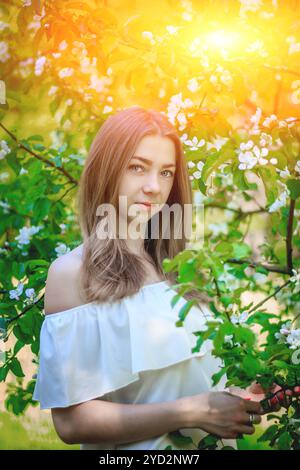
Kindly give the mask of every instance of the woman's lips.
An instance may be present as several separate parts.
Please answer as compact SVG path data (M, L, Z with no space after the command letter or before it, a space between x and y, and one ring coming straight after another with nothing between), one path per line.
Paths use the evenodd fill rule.
M151 208L152 204L150 203L141 203L137 202L136 204L137 204L143 207L150 208Z

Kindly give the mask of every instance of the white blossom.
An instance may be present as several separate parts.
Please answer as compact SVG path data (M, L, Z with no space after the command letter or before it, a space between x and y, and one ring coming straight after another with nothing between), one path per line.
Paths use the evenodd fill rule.
M10 28L9 27L8 23L1 21L0 22L0 31L2 31L6 28Z
M218 135L216 135L216 137L211 140L213 141L207 143L206 147L208 151L209 150L212 148L219 150L223 147L223 146L228 140L228 138L226 137L222 137Z
M218 280L219 281L224 282L226 289L233 291L237 289L241 286L241 281L238 279L227 270L228 269L226 265L224 267L225 269L221 275L219 275ZM232 306L227 306L231 308L233 306L231 305Z
M288 197L289 197L289 192L287 189L283 191L270 207L269 206L268 212L272 213L277 211L282 207L286 206Z
M245 152L240 152L238 156L240 163L238 167L239 169L244 170L248 169L247 170L251 169L255 166L257 162L257 159L250 150Z
M262 111L261 108L258 107L256 110L255 114L251 116L250 120L252 124L256 127L258 126L262 115Z
M213 237L217 236L221 233L227 234L228 232L228 226L226 222L222 222L224 223L212 223L208 225L209 231L210 229L213 233Z
M253 279L259 284L263 284L267 282L268 280L268 276L265 274L257 272L256 271L253 275Z
M298 271L294 269L292 269L293 275L290 279L291 282L295 284L294 289L300 289L300 269L298 269Z
M172 35L176 34L179 28L180 27L176 27L171 25L167 25L166 28L166 29L170 35Z
M224 338L224 342L225 344L229 344L232 348L233 346L233 334L231 335L225 335Z
M0 207L4 208L3 209L3 212L6 214L10 213L9 212L10 206L7 202L1 201L0 202Z
M59 225L60 229L61 227L61 233L64 234L66 230L67 226L66 224L62 223L60 224Z
M74 69L69 67L65 67L61 69L58 74L60 78L62 78L69 77L73 75Z
M179 129L180 130L182 130L186 128L187 123L187 119L184 113L185 112L179 112L177 115L177 119L180 124Z
M241 151L249 150L253 148L254 144L255 143L251 140L248 140L246 143L242 142L239 147Z
M103 114L111 113L113 110L114 109L110 106L105 105L102 112L103 112Z
M149 40L152 45L156 44L155 43L154 36L153 38L153 33L149 31L146 31L142 32L142 35L143 39Z
M198 179L202 178L201 177L201 171L198 171L198 170L193 173L193 178Z
M295 53L300 52L300 42L296 42L296 38L294 36L290 36L286 38L286 41L290 43L289 48L288 54L290 55Z
M197 150L205 145L205 141L204 139L200 139L198 142L198 138L196 136L189 140L185 140L185 144L191 148L189 149L193 151Z
M296 349L300 348L300 327L299 329L295 329L290 332L286 339L287 344L289 344L289 348L292 349Z
M29 288L25 290L25 293L26 297L30 298L31 297L35 294L35 292L34 288Z
M66 40L64 40L59 44L58 49L61 50L65 50L68 46L68 44Z
M40 56L42 57L37 58L35 64L35 70L34 72L36 76L40 76L43 72L45 64L46 64L46 60L47 60L45 56Z
M14 290L10 290L9 293L10 299L12 299L19 300L19 296L22 294L24 286L22 283L18 283L18 285L16 289Z
M18 248L23 248L23 245L26 245L30 243L30 240L32 236L40 231L43 227L41 226L33 226L29 227L24 227L19 230L19 234L15 239L18 243Z
M187 122L187 120L183 110L193 106L194 104L192 100L188 98L183 100L182 92L178 93L178 94L171 97L167 107L167 112L166 114L170 122L174 125L176 124L176 119L180 123L179 130L185 129Z
M300 161L299 159L296 163L294 170L295 168L295 172L296 171L300 173Z
M55 249L55 251L58 257L67 253L70 252L70 248L65 245L67 244L62 243L58 243L58 244Z
M187 87L190 91L194 93L194 92L198 91L199 87L199 84L197 78L193 78L189 80L188 83Z
M48 93L49 96L53 96L57 91L58 90L58 86L51 86Z
M284 179L285 179L291 176L291 175L287 167L287 165L284 170L276 169L276 171L278 171L281 178Z
M4 158L5 158L6 155L11 152L11 150L8 146L6 141L5 140L1 140L0 143L0 160Z
M260 136L260 140L259 144L261 147L270 146L272 145L272 136L266 133L262 132Z
M270 115L269 117L265 118L265 119L262 124L265 127L270 127L270 125L272 122L276 122L277 120L277 116L274 114Z
M246 311L244 311L239 314L240 315L236 314L232 314L230 318L232 323L235 324L241 324L246 323L248 316L248 312Z
M0 41L0 62L5 62L10 58L10 54L8 52L8 44L6 42L2 41Z

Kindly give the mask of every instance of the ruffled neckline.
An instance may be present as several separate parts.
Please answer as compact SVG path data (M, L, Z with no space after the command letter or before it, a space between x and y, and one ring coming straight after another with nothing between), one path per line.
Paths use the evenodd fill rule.
M106 305L111 305L114 303L121 303L129 298L129 297L132 298L139 295L145 290L165 285L171 290L173 290L172 286L171 285L168 281L162 280L164 281L154 282L156 283L147 284L141 287L139 291L131 296L127 296L121 299L114 302L90 302L73 307L69 309L62 310L54 313L49 314L45 314L45 320L50 318L59 316L69 312L76 311L83 308L90 307L95 307L100 306L102 307Z

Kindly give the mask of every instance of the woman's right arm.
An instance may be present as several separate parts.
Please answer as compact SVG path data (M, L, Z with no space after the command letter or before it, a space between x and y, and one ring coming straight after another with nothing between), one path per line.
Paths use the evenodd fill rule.
M259 402L251 402L225 392L211 392L182 398L176 400L151 404L122 404L96 400L89 401L66 408L58 408L52 409L53 421L57 432L63 441L69 444L107 442L105 443L123 444L152 438L176 430L184 428L199 428L224 438L236 438L239 433L250 434L254 433L254 427L247 425L249 418L248 411L258 415L262 412ZM262 420L259 415L256 422Z
M259 403L251 402L225 392L210 392L159 403L143 404L124 404L108 402L104 400L92 400L68 407L51 409L52 417L55 428L61 439L67 443L94 443L103 442L121 444L152 438L182 428L199 428L226 438L236 437L238 433L252 434L254 430L253 426L246 425L249 419L249 412L260 414L261 409ZM45 298L45 314L49 314L69 309L84 302L78 295L78 281L81 262L79 258L71 252L58 258L50 266L46 283Z

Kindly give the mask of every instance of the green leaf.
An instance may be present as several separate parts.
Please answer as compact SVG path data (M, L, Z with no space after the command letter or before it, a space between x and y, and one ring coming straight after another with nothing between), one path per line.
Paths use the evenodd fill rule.
M261 366L259 360L254 357L250 354L248 354L244 357L243 362L243 366L248 376L250 376L254 378L261 370Z
M214 386L219 383L219 382L223 376L226 372L226 368L225 367L223 368L218 372L212 375L212 385Z
M44 219L45 216L49 214L52 202L47 198L39 198L35 203L33 210L35 220L36 219L37 220L41 219L40 220Z
M224 306L225 307L229 307L227 306L233 303L233 298L231 296L227 296L225 295L220 297L220 300Z
M32 145L32 146L34 150L40 151L44 151L46 148L45 146L39 143L35 144Z
M198 186L199 190L203 193L202 194L206 195L207 188L205 184L202 180L201 177L198 181Z
M210 434L209 434L199 441L198 445L198 449L200 450L209 449L215 449L217 448L217 444L220 438L217 436Z
M291 435L287 432L285 431L279 436L277 445L279 450L291 450L291 446L293 439Z
M171 300L171 304L173 308L176 304L182 297L180 294L176 294Z
M290 192L290 198L296 200L300 195L300 179L291 179L287 181L287 186Z
M17 341L14 347L13 352L14 355L18 355L17 354L25 345L22 341L18 340Z
M0 382L4 382L6 379L7 375L9 371L9 367L6 365L2 366L0 366Z
M254 345L256 338L255 334L248 328L242 327L238 327L236 330L235 337L236 341L242 344L243 343L247 343L245 344L249 347L251 347Z
M18 177L21 167L20 163L18 159L14 153L10 153L6 158L6 160L8 164L13 170Z
M251 249L248 244L242 243L234 243L232 244L233 252L233 257L237 259L240 259L245 258L250 254L251 250Z
M258 439L258 443L259 442L269 441L273 439L278 429L278 426L274 424L275 425L271 425Z
M27 140L32 141L44 141L44 140L43 136L39 135L33 135L29 137L28 136Z
M10 363L9 364L10 370L18 377L25 377L25 376L22 369L21 365L19 361L16 357L13 357Z
M175 431L168 433L168 436L173 443L178 447L192 444L193 442L192 438L189 436L185 436L178 430L176 431Z
M179 312L179 317L181 321L185 321L184 320L190 310L196 303L194 300L188 300L181 308Z

